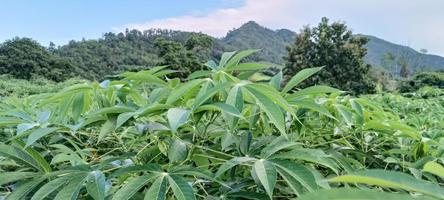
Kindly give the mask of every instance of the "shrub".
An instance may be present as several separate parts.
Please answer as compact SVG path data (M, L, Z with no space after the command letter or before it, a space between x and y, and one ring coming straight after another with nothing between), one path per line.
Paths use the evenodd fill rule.
M73 85L53 94L43 94L26 98L18 102L16 98L5 98L0 105L0 130L15 135L0 143L0 185L7 199L113 199L120 200L131 199L288 199L296 197L303 199L329 199L337 197L351 199L363 194L370 199L414 199L408 192L414 193L422 199L444 197L443 189L439 186L442 168L435 160L443 155L436 138L421 138L420 131L403 123L396 115L385 111L370 99L341 96L339 90L326 86L317 85L298 90L293 88L323 68L312 68L301 70L281 88L282 72L275 75L269 82L259 83L248 81L253 73L269 65L259 63L240 63L241 59L256 51L250 50L237 53L225 53L219 62L207 63L208 70L198 71L191 74L186 81L164 78L172 72L164 67L157 67L144 71L122 73L119 80ZM367 190L362 187L354 187L355 183L371 185L384 189ZM421 170L428 179L421 179Z

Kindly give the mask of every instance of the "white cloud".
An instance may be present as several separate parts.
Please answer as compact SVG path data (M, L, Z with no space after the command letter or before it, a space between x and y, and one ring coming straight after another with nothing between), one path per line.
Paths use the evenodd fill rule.
M444 55L444 32L442 24L444 14L441 10L444 6L444 1L436 0L363 0L245 0L244 4L237 8L223 8L202 14L193 14L162 19L158 19L142 23L128 24L123 27L142 30L152 28L160 28L203 32L216 37L222 37L230 30L248 21L253 20L264 26L272 28L287 28L298 31L303 25L318 23L322 16L326 16L334 20L341 20L347 22L348 26L358 33L374 35L393 42L411 46L416 49L427 48L429 52Z

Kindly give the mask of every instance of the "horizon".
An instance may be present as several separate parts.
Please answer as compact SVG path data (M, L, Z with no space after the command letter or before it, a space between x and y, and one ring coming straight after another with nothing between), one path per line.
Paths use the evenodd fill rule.
M249 21L254 21L262 26L273 30L286 29L297 32L305 25L316 26L322 17L327 17L332 21L342 21L357 34L371 35L396 44L410 47L417 51L424 48L428 50L429 54L444 56L444 46L437 41L444 41L443 27L439 25L439 18L444 19L444 15L438 9L444 7L444 2L431 0L406 2L399 0L387 2L380 0L355 2L351 0L339 0L313 5L313 1L303 0L279 0L271 2L264 0L214 0L204 1L194 0L183 2L176 0L165 2L136 0L125 2L99 0L94 2L89 2L85 0L58 2L54 0L45 0L37 2L28 2L23 0L3 2L4 6L0 7L0 16L15 20L5 20L0 22L0 43L15 37L29 37L46 46L53 41L57 46L66 45L70 40L98 39L108 32L123 32L126 28L130 29L145 30L152 28L156 28L196 32L201 32L219 38L225 36L227 32ZM263 10L267 11L265 16Z

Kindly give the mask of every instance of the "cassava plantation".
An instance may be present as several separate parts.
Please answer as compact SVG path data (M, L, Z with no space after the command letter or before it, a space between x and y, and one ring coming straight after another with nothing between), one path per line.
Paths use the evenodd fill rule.
M285 200L444 200L444 57L439 56L441 32L420 13L425 7L436 22L444 20L443 12L432 10L444 7L440 1L406 1L396 3L379 1L315 1L259 0L165 1L168 6L160 2L136 0L130 2L56 1L20 2L0 2L0 19L0 150L0 200ZM371 35L357 34L363 31L398 41L411 40L414 46L422 45L438 55L429 54L427 49L416 50L408 46L395 44ZM272 30L249 20L256 20L270 27L282 26L303 28L296 32L286 29ZM100 38L92 33L111 22L114 32L104 33ZM330 20L322 15L345 19L357 30L353 31L342 21ZM180 16L181 9L198 14ZM238 28L231 28L240 21L247 22ZM129 24L144 19L152 20L139 24ZM178 27L174 31L157 27ZM407 16L402 9L414 10ZM229 32L224 36L219 35L222 30ZM121 27L113 23L129 23ZM392 8L389 16L385 8ZM52 38L62 45L54 45ZM295 18L291 24L287 18Z

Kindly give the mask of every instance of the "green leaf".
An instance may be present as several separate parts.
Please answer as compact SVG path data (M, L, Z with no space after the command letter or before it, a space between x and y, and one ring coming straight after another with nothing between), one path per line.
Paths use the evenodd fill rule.
M269 98L265 95L258 91L254 89L249 89L248 91L253 95L257 102L259 106L266 114L270 120L283 135L286 135L286 131L285 124L284 115L279 106Z
M288 94L287 100L290 101L295 100L299 98L303 97L307 95L319 94L334 93L338 93L343 91L327 86L317 85L314 86L308 87L301 90L295 92L289 95Z
M199 107L195 110L195 114L196 113L206 110L216 111L220 111L226 114L237 117L242 117L241 113L234 107L230 105L223 103L218 102L220 103L215 103L211 104L203 105Z
M229 60L226 64L225 66L223 65L226 69L235 68L233 67L237 66L242 59L250 55L259 51L261 50L257 49L247 49L249 50L244 50L239 52L230 59Z
M57 130L59 128L52 127L54 128L41 128L37 129L31 133L27 139L27 141L25 147L25 148L31 145L41 138Z
M104 174L100 171L93 171L91 172L90 172L87 178L86 184L86 188L89 194L96 200L104 200L105 196L105 183L106 179Z
M199 71L195 71L188 76L186 80L190 80L203 77L208 77L210 75L211 71L205 70L197 70Z
M149 73L142 71L140 72L126 72L122 74L122 76L128 79L138 81L143 81L147 83L160 85L161 86L166 86L167 84L161 79Z
M403 189L408 191L417 192L443 199L444 197L444 189L439 186L426 181L417 179L409 175L400 172L380 170L381 169L374 169L372 170L367 170L356 172L341 176L330 179L329 182L355 183L359 183L379 186L384 187L388 187L398 189Z
M12 146L3 144L0 143L0 155L11 159L17 162L38 170L44 170L34 158L21 148L17 148L16 146Z
M98 142L102 141L108 134L115 130L115 122L113 120L109 119L104 123L103 123L101 128L100 131L98 139Z
M119 114L117 118L115 128L113 129L116 129L120 127L125 123L131 118L138 114L137 112L130 112L126 113L123 113Z
M159 175L156 174L148 174L141 176L130 179L127 183L116 192L112 199L113 200L127 200L131 198L134 195L144 186L153 180Z
M314 149L301 148L278 154L273 156L272 158L275 159L275 158L280 159L289 159L300 160L308 162L316 163L317 164L322 165L331 169L336 173L340 172L339 171L339 167L334 161L331 156L327 155L323 151L319 149Z
M177 200L195 200L194 192L192 187L191 187L186 180L179 176L173 175L168 175L168 178L169 184L173 191L174 195L175 196Z
M196 79L198 80L193 80L185 83L174 89L170 92L170 94L167 99L166 104L172 104L174 103L191 90L196 87L203 83L203 82L207 80L204 79Z
M297 198L297 200L418 200L422 199L426 200L427 199L432 200L423 196L420 196L416 198L412 196L404 194L399 194L386 192L382 192L374 190L367 190L347 188L334 188L336 189L324 190L319 190L315 192L305 194Z
M87 178L88 175L89 174L85 173L72 178L73 179L70 179L68 184L67 185L63 187L63 189L58 192L54 200L76 200L78 196L80 190L84 183Z
M317 183L315 178L311 171L304 166L298 163L292 161L286 160L282 160L274 159L276 160L271 160L271 161L276 168L278 172L288 183L289 185L293 185L295 184L287 181L291 180L296 180L305 188L309 191L313 191L317 189L318 189Z
M224 66L225 68L225 66L229 59L233 58L231 57L237 52L235 51L231 52L225 52L223 53L219 62L219 64L216 69L216 67L209 67L216 70L223 68Z
M77 121L82 113L84 109L84 94L82 93L78 93L73 100L72 107L72 114L75 121Z
M242 63L237 65L234 67L228 69L224 69L224 71L228 72L235 71L254 71L270 67L271 66L273 66L273 64L267 63L249 62L245 62L247 63Z
M296 115L293 108L292 107L287 101L287 100L283 98L279 92L274 88L268 85L262 84L250 84L246 86L249 90L249 91L254 90L257 92L261 93L271 100L276 104L292 115L295 116L297 116Z
M40 189L36 191L32 197L31 200L44 200L49 195L65 185L69 180L73 178L73 176L63 176L65 177L58 178L51 181L39 188Z
M233 83L227 82L223 82L225 83L219 84L217 85L209 89L208 89L204 87L201 90L200 95L197 96L192 106L193 109L195 109L204 103L218 92L225 89Z
M257 176L260 182L271 199L272 199L274 187L275 187L277 177L277 173L275 168L272 163L266 160L262 159L260 159L255 162L252 169Z
M244 101L242 92L242 88L239 86L234 86L229 92L226 100L226 104L230 105L234 107L235 107L241 114L243 109L244 103ZM227 120L230 129L234 129L238 122L239 118L240 117L237 117L225 115L225 117Z
M233 158L221 165L215 175L215 177L218 177L228 170L240 164L247 162L249 162L257 160L256 158L248 157L236 157L234 158Z
M442 178L444 178L444 167L436 162L432 161L430 161L425 164L423 168L423 171L428 172L441 177Z
M32 172L22 172L19 171L15 172L4 172L0 173L0 185L4 185L8 183L13 182L24 179L29 179L34 177L39 174L38 173Z
M46 179L42 178L37 178L24 183L23 183L16 188L11 194L7 196L5 200L20 200L27 199L26 196L35 189L38 185Z
M37 126L39 126L39 124L37 123L22 123L18 125L17 126L17 133L15 134L19 135L24 132L33 128Z
M261 157L263 158L267 158L279 151L287 148L297 146L302 144L294 142L293 142L282 136L279 137L275 139L269 144L264 148L262 149L261 153Z
M311 100L295 100L290 103L292 103L297 106L304 107L302 108L307 108L314 111L319 112L319 113L324 115L333 119L335 119L335 117L323 106L322 106Z
M168 183L165 175L162 175L158 178L157 178L148 190L145 195L145 200L164 200L166 196L167 188L167 183Z
M286 93L303 81L319 71L323 69L323 67L317 67L315 68L310 68L304 69L300 71L295 75L291 78L282 90L282 93Z
M187 158L188 152L188 150L186 144L182 141L178 140L174 140L169 147L168 156L170 163L178 163L183 161Z
M269 83L272 86L277 90L279 91L281 88L281 82L283 78L283 74L281 70L279 73L272 77Z
M337 109L347 124L349 125L353 124L352 114L345 106L339 105L335 105Z
M179 108L172 108L168 110L167 115L168 120L170 128L173 133L176 133L178 128L182 125L186 123L190 114L190 110L187 110Z

